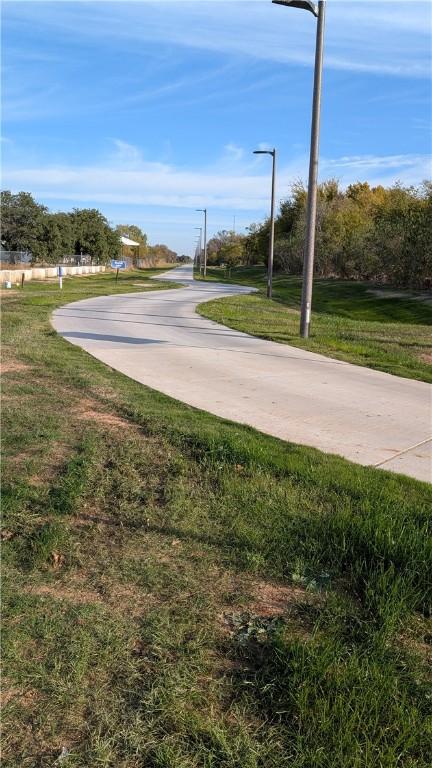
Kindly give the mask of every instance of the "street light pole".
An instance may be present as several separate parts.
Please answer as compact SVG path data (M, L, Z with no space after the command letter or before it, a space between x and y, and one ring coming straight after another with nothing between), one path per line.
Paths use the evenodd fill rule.
M317 18L317 25L314 78L313 101L308 188L306 237L305 243L301 307L300 333L303 338L308 338L310 329L312 298L316 224L317 191L320 123L321 94L323 59L325 12L325 0L319 0L318 5L308 0L271 0L276 4L291 6L308 10Z
M199 268L201 274L202 260L202 227L194 227L194 229L199 230L200 234L199 239Z
M197 241L195 245L195 261L196 265L199 270L201 269L200 262L201 255L200 250L200 244L198 240Z
M204 209L196 209L196 210L204 213L204 266L203 273L204 279L206 278L207 264L207 210L206 208Z
M254 151L254 154L268 154L272 156L272 176L271 199L270 231L269 244L268 268L267 273L267 298L272 299L272 293L273 269L274 245L274 223L275 217L274 213L275 203L275 187L276 165L276 148L272 150L258 150Z

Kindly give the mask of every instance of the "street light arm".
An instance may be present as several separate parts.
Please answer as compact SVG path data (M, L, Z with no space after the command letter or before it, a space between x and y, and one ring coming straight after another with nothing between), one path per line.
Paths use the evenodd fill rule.
M274 156L275 154L275 149L271 150L257 150L253 151L253 154L270 154L268 155Z
M310 11L315 17L318 17L318 9L317 5L310 0L272 0L272 3L292 7L299 8Z

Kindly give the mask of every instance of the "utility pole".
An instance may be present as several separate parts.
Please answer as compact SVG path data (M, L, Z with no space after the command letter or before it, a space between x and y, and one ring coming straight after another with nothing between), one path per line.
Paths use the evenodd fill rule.
M319 0L318 5L310 0L271 0L276 4L290 6L310 11L317 19L313 98L308 189L306 238L305 243L301 307L300 333L303 338L309 338L311 316L315 246L316 222L317 190L320 125L320 116L324 38L325 14L325 0Z
M203 275L204 279L206 278L207 264L207 209L205 208L203 209L196 209L196 210L204 213L204 256Z
M272 293L273 268L274 252L274 236L275 206L275 188L276 166L276 148L272 150L258 150L254 151L254 154L268 154L272 156L272 173L271 196L270 232L269 241L269 250L267 276L267 298L272 299Z
M200 234L199 235L199 258L197 266L199 266L199 270L201 275L202 265L202 227L194 227L194 229L199 230Z

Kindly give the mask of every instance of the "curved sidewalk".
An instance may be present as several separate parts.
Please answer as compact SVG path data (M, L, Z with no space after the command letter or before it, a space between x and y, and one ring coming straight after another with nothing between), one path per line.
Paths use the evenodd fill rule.
M165 280L179 280L185 287L174 290L106 296L80 301L55 310L52 320L53 326L62 336L113 368L146 385L191 405L289 441L314 447L364 465L372 465L432 482L431 387L425 383L402 378L335 360L290 346L262 340L217 324L196 314L197 304L216 298L251 291L246 287L193 281L191 266L187 265L166 273Z

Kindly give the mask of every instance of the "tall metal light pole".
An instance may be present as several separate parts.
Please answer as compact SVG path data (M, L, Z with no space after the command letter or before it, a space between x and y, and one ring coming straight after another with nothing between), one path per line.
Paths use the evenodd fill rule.
M274 222L275 192L276 157L276 148L272 150L255 150L253 154L268 154L272 156L272 175L271 198L270 236L269 241L269 251L267 277L267 296L270 300L272 297L273 261L274 251Z
M325 0L319 0L318 4L308 0L271 0L276 4L295 7L310 11L317 19L317 26L315 60L310 155L308 189L306 239L305 244L301 306L300 334L304 338L308 338L310 327L312 299L313 276L315 245L317 186L319 146L321 94L323 58L325 11Z
M201 267L200 262L201 256L200 243L197 239L197 241L195 245L195 262L197 267L200 271L200 276L201 274Z
M202 250L202 227L194 227L194 229L199 230L200 234L199 239L199 267L201 273Z
M207 264L207 210L206 208L204 209L196 209L196 210L204 213L204 266L203 273L204 279L206 278Z

